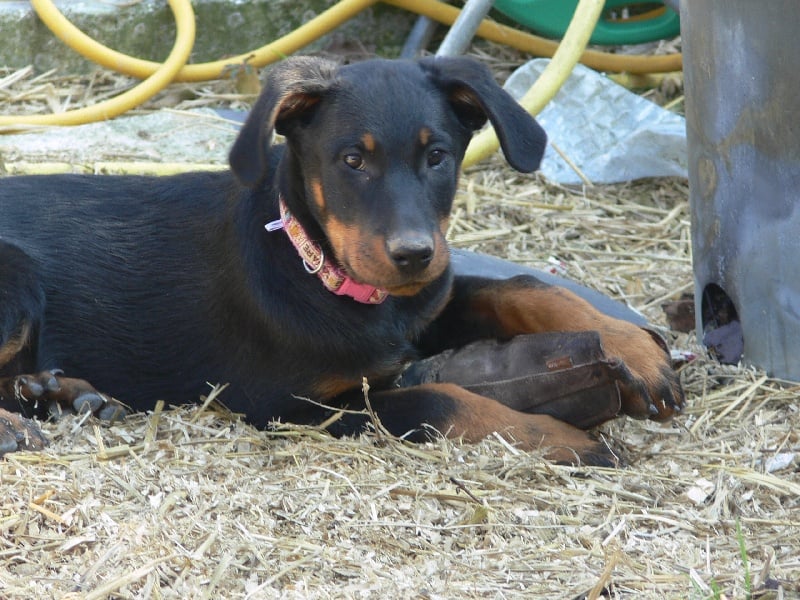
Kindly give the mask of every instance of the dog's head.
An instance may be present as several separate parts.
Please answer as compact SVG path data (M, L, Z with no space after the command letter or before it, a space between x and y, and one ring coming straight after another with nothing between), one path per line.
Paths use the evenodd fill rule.
M254 188L261 185L266 174L273 130L287 137L287 150L284 160L291 162L293 181L302 191L308 211L324 234L336 260L355 281L386 289L393 295L412 295L442 274L450 260L445 235L463 156L473 132L491 120L508 163L524 173L538 168L547 139L542 129L513 99L496 84L487 68L468 58L428 58L417 61L372 60L343 66L318 58L300 57L285 60L271 70L266 86L248 118L229 155L232 170L243 185Z

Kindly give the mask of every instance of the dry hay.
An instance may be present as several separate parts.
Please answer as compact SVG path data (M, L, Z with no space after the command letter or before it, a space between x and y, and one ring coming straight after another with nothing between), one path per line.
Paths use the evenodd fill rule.
M44 454L12 454L0 463L0 596L7 598L344 598L367 597L432 598L634 598L800 598L800 473L796 391L746 367L722 367L707 358L691 334L672 335L675 347L696 352L699 357L681 370L689 401L685 414L666 427L621 418L599 431L621 448L629 466L620 469L574 468L550 465L537 454L519 452L500 436L473 446L444 440L415 447L376 433L338 441L317 430L287 426L274 432L257 431L209 403L202 407L172 409L132 417L114 426L68 418L45 426L53 443ZM454 244L503 256L542 269L557 263L570 277L630 303L657 323L664 323L660 304L692 289L686 183L678 180L657 180L573 190L515 173L496 160L465 173L449 235Z

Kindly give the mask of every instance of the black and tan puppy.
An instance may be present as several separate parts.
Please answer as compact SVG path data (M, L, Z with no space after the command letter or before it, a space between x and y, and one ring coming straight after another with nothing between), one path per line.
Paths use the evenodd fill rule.
M549 447L553 459L607 464L612 455L586 433L548 416L523 413L449 383L397 389L391 383L421 348L430 353L478 339L546 331L598 330L608 354L623 360L632 377L623 390L623 410L631 416L667 419L682 405L682 391L662 348L643 329L600 313L573 294L526 276L500 282L452 275L445 233L464 151L473 132L489 120L497 130L506 159L516 170L536 170L545 147L545 133L494 81L486 68L467 58L424 59L417 62L374 60L342 67L314 58L295 58L276 66L231 151L231 172L185 174L171 177L34 176L0 179L0 408L0 451L43 445L36 426L14 413L45 413L55 405L107 417L118 408L104 394L119 398L135 410L150 409L159 398L175 404L195 401L212 381L230 383L223 401L259 427L272 421L319 422L328 416L324 409L297 398L307 397L332 405L363 406L362 376L370 380L372 408L391 432L423 439L430 428L475 441L494 431L505 432L525 448ZM366 418L348 414L330 427L337 435L361 430ZM273 131L286 136L286 146L271 146Z

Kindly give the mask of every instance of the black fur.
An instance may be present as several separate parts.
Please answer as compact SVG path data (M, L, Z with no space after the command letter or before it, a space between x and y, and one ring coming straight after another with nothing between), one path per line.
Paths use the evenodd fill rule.
M0 190L0 352L27 326L31 332L28 345L0 367L0 377L58 369L139 410L150 409L159 398L174 404L192 403L209 390L207 382L231 384L221 400L259 427L273 420L317 422L328 413L296 397L359 405L362 376L369 379L384 423L398 435L427 423L440 428L466 422L476 400L449 389L381 392L417 353L426 330L440 339L425 344L441 348L459 327L459 343L470 337L468 320L449 318L445 327L429 327L454 293L446 246L438 241L452 205L461 161L473 131L491 119L510 164L526 172L537 168L547 139L539 126L495 84L487 69L465 58L362 62L342 68L315 58L290 59L273 68L265 89L231 151L231 171L156 178L65 175L3 178ZM312 237L356 278L396 291L381 305L365 305L327 291L316 276L307 274L284 232L266 232L263 225L278 218L279 194ZM385 248L417 249L420 245L431 251L412 267ZM358 430L365 418L347 418L332 428L342 433ZM31 409L8 394L0 402L7 409ZM270 145L275 129L287 137L286 146ZM533 425L529 446L547 436ZM604 451L590 444L581 450L593 457ZM499 428L490 416L471 415Z

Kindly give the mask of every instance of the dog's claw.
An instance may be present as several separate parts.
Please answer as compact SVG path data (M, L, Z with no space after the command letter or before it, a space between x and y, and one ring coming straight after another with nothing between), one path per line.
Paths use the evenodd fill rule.
M681 412L684 402L684 396L678 375L672 368L665 342L646 330L630 328L625 335L624 341L610 337L607 344L614 349L613 354L621 358L631 372L631 381L622 385L623 411L633 418L666 421Z
M43 418L59 419L65 414L82 414L91 413L101 419L121 420L128 413L123 405L117 401L98 392L84 380L62 377L59 371L55 370L0 379L0 398L19 405L27 413ZM18 450L38 450L47 446L47 440L36 421L0 408L0 455Z
M99 411L105 406L107 402L106 398L99 394L91 392L80 394L72 403L72 408L76 414L95 413Z
M127 415L127 410L120 404L115 401L109 401L96 412L96 416L103 421L113 422L121 420Z
M60 390L60 385L58 380L58 376L62 373L59 371L55 370L53 371L49 371L49 378L45 374L44 381L44 385L47 390L52 392L56 392Z
M66 414L82 414L91 413L100 418L117 420L123 417L127 412L121 403L96 391L90 384L83 380L63 377L57 369L33 374L21 375L4 380L0 379L0 396L16 400L25 410L44 418L59 418Z
M23 401L30 399L26 396L24 396L22 390L27 390L28 395L37 398L41 397L45 391L45 386L41 383L26 376L21 376L16 381L16 387L20 396L22 396Z

